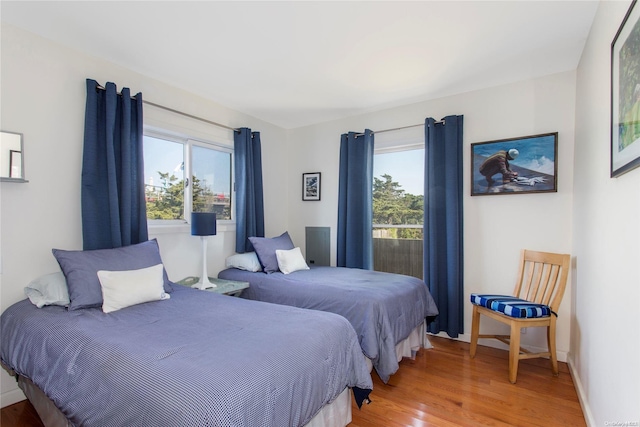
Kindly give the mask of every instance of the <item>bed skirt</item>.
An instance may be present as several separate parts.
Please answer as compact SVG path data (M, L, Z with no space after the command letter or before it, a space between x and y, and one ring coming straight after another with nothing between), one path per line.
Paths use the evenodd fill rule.
M28 399L32 404L45 427L72 427L73 425L68 421L64 415L46 395L43 391L27 378L18 375L18 384Z
M46 395L41 389L28 379L18 375L18 384L34 407L45 427L73 427L73 425ZM304 427L346 427L352 420L351 391L347 387L334 401L329 404L324 406Z
M346 427L352 420L351 390L347 387L334 401L329 404L324 406L304 427Z
M395 346L397 361L400 362L405 357L413 359L420 348L429 349L433 347L429 341L426 332L426 321L424 321L413 330L408 337ZM366 362L370 372L374 369L370 359L366 357Z

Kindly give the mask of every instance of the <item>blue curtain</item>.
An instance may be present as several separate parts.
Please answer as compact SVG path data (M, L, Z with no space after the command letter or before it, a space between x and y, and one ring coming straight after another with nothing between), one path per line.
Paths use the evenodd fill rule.
M247 128L242 128L234 133L234 155L236 198L236 253L254 251L248 237L265 237L263 190L260 132L252 132Z
M341 135L339 177L339 190L337 236L337 266L373 270L373 243L372 234L373 212L372 199L374 138L371 130L367 129L363 134L357 134L353 132Z
M424 277L439 310L439 315L429 326L429 332L434 333L444 331L452 338L463 332L463 191L462 172L463 156L463 116L446 116L442 122L436 122L431 118L426 118L425 125L424 249Z
M133 99L128 88L122 88L121 95L117 93L116 84L109 82L103 90L95 80L87 79L86 83L87 91L81 190L81 199L83 246L85 250L113 248L139 243L148 240L144 187L142 94L138 93Z

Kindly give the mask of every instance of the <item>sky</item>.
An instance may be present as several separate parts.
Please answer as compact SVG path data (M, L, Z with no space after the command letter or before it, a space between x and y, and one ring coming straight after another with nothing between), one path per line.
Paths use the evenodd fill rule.
M145 136L144 154L145 168L145 184L162 185L158 172L171 172L181 179L183 178L182 164L184 147L182 143L178 143L148 136ZM231 180L230 173L231 169L229 153L207 148L195 144L192 148L193 157L192 162L192 174L201 180L201 185L205 185L215 192L229 193L231 186Z
M152 184L158 186L162 184L159 178L158 172L172 172L180 179L184 178L181 167L183 156L183 146L182 144L151 137L145 135L144 153L145 171L145 184Z
M423 177L424 165L424 149L419 149L380 154L376 154L374 157L373 173L375 177L380 179L382 175L387 174L391 176L393 180L399 183L406 193L416 195L424 195L424 181Z

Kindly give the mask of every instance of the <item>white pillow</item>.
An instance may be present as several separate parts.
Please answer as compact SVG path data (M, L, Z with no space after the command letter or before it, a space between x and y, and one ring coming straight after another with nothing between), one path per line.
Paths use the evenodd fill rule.
M275 251L278 264L279 268L284 274L288 274L300 270L307 270L309 269L308 265L307 265L299 247L296 247L290 250L281 250L279 249Z
M111 271L101 270L97 272L98 277L101 285L103 297L102 311L107 313L137 304L164 299L168 299L170 295L164 292L163 267L162 263L157 265L141 269L124 271Z
M226 266L248 271L255 272L262 271L262 267L255 252L248 252L246 253L233 255L226 258Z
M38 277L29 283L24 289L25 294L33 304L40 308L47 305L69 306L70 302L69 295L66 279L63 273L60 271Z

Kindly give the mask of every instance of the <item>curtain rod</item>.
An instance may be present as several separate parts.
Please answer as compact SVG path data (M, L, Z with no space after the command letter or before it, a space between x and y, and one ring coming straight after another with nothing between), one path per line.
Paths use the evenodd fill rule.
M237 132L239 132L239 129L215 122L193 115L177 110L154 103L143 99L142 103L149 105L171 112L187 117L220 127ZM96 88L99 90L107 90L103 87L97 84ZM121 93L119 92L116 94L121 95Z
M148 101L143 99L143 103L162 109L191 118L197 120L220 127L236 132L241 131L237 128L234 128L226 125L215 122L193 115L186 113L167 107Z
M419 123L421 124L409 125L401 127L387 129L375 131L372 131L372 134L381 133L406 129L415 127L424 126L424 123ZM445 120L444 119L439 121L435 121L434 124L444 124ZM364 136L364 133L356 133L356 138L362 136Z

